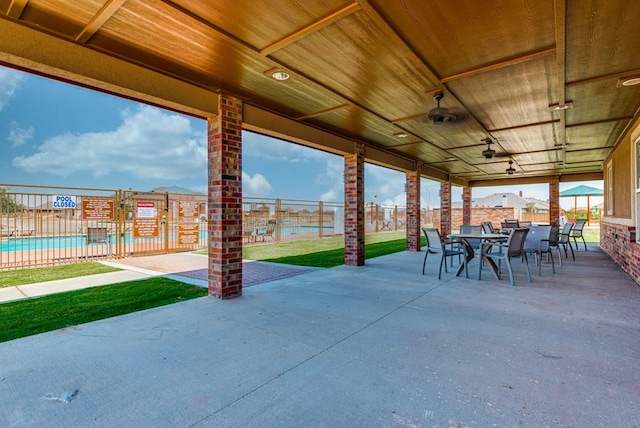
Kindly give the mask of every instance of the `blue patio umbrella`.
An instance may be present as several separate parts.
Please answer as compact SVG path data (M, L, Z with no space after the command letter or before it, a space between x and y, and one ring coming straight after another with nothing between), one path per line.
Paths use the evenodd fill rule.
M580 197L587 196L587 223L590 224L590 196L603 196L604 194L603 190L589 186L585 185L580 185L573 188L565 190L560 193L560 197L574 197L574 220L577 220L577 196L582 196Z

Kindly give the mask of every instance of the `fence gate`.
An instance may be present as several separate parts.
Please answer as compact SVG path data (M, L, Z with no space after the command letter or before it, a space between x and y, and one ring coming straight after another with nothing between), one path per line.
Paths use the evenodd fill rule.
M207 247L206 195L185 195L164 193L98 189L64 188L11 185L12 190L7 190L8 186L0 185L0 270L59 264L63 263L196 250Z
M141 192L128 190L119 192L120 203L116 219L117 236L115 242L117 256L122 257L142 255L163 254L171 252L181 252L206 248L206 203L203 195L187 195L163 193Z

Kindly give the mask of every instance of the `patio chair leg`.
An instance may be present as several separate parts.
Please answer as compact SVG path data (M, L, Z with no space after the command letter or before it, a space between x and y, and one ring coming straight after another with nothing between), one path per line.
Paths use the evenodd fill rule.
M441 277L441 273L443 265L445 266L445 272L446 270L446 263L445 258L443 253L440 261L439 270L439 274L438 278L440 281Z
M526 253L524 253L524 258L527 271L527 274L528 282L531 283L531 276L529 267L528 260Z
M571 251L573 260L575 261L575 255L574 251L570 242L568 242L569 247Z
M425 269L427 257L429 253L429 252L427 249L425 255L423 262L423 267L422 272L423 276L425 273Z
M506 263L510 280L510 282L511 286L515 286L515 284L513 272L510 260L510 258L507 258Z
M560 247L558 245L559 257L560 266L562 266L562 251ZM553 259L553 254L552 257Z

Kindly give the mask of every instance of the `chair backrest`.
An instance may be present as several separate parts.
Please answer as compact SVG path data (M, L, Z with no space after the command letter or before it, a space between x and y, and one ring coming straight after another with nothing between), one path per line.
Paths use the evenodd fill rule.
M561 235L558 241L559 243L563 243L565 244L567 243L572 230L574 224L570 222L566 222L568 223L565 223L561 232Z
M460 228L460 233L462 233L469 234L467 233L479 234L483 232L483 228L482 226L472 225L461 225Z
M436 228L426 228L422 228L422 229L425 236L427 248L429 252L444 252L444 243L442 240L439 230Z
M495 233L495 230L491 222L483 222L482 224L482 228L484 233L491 234Z
M529 228L529 232L526 236L524 247L524 251L528 252L539 251L546 252L549 248L549 243L552 230L552 226L536 225L530 225Z
M549 241L549 246L554 247L558 246L559 236L559 226L557 225L552 225L551 227L551 231Z
M517 219L505 219L503 223L509 225L506 227L517 228L519 227L519 220Z
M576 222L572 230L572 232L571 236L576 237L580 237L582 236L582 232L585 225L585 222L583 221L580 221Z
M509 236L507 243L508 246L507 251L507 257L518 257L522 255L527 234L529 233L530 229L526 228L515 228Z
M460 233L471 234L479 234L483 233L483 228L482 226L470 225L461 225L460 228ZM479 249L480 245L480 240L478 239L474 239L469 241L471 248L475 249Z

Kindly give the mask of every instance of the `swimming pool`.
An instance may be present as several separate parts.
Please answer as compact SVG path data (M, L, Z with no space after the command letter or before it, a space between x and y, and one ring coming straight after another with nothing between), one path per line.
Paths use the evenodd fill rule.
M85 233L81 235L68 235L40 237L36 236L8 238L3 238L0 247L0 252L44 250L64 249L87 246L87 237ZM317 237L321 228L317 226L284 225L279 228L279 233L281 237L293 236L300 236ZM163 242L161 237L155 238L133 238L131 233L124 234L124 243L129 244L147 241ZM336 232L334 226L324 226L322 230L323 235L332 235ZM200 230L199 233L200 244L205 243L207 238L207 230ZM115 234L111 233L107 235L109 244L115 244ZM178 240L174 233L170 233L169 237L170 241ZM104 243L92 243L88 246L95 246L104 245Z

